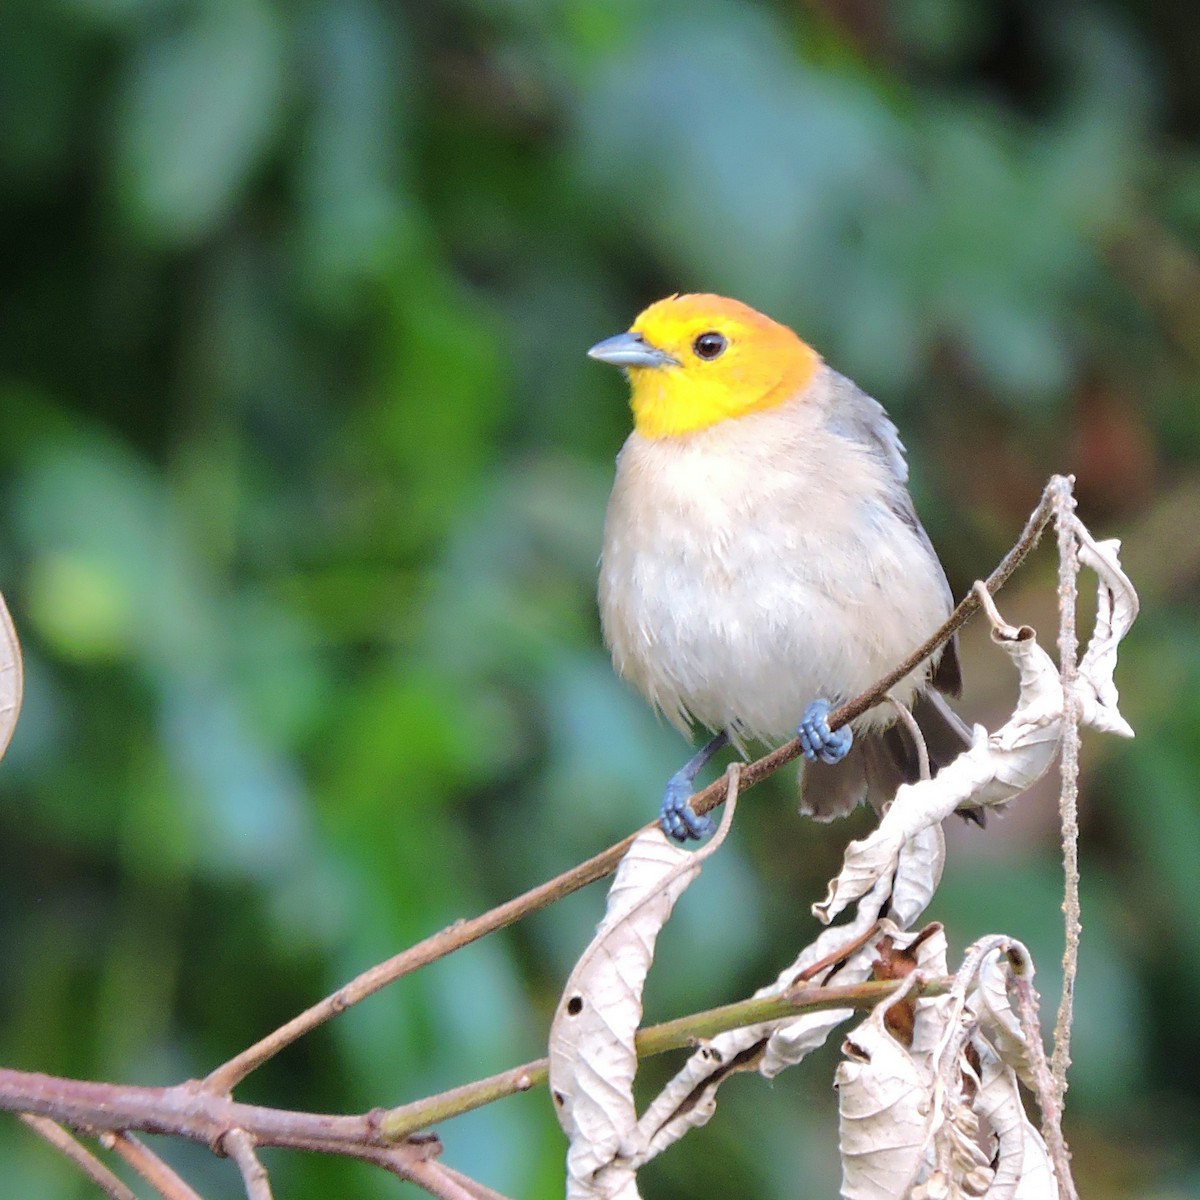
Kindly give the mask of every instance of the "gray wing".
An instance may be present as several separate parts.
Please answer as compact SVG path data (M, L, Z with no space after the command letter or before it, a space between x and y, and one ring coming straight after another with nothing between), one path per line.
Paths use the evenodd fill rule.
M896 485L896 491L903 496L911 514L913 508L906 487L909 474L904 447L896 427L881 404L868 395L849 379L832 370L830 374L833 405L828 421L829 428L837 434L872 450L888 469ZM919 526L914 513L910 519Z
M831 370L832 405L827 423L831 431L859 445L865 445L885 466L890 484L886 500L893 513L909 526L932 558L940 564L937 554L916 513L907 485L909 473L904 447L896 427L881 404L868 395L849 379ZM953 637L947 644L934 666L932 681L939 691L955 696L961 693L961 672L957 652L957 638ZM943 569L941 576L948 612L953 608L953 596Z

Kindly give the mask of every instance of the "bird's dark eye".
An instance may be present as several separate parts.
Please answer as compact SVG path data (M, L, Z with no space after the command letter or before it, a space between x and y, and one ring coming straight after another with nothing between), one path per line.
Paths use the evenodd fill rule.
M726 350L728 343L726 337L720 333L715 331L703 332L695 338L692 348L697 357L706 360L712 360L720 356Z

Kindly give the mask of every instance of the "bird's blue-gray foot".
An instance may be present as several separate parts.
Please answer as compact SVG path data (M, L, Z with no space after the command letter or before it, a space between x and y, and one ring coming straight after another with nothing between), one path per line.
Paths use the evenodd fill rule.
M711 818L706 815L697 815L689 804L693 791L693 781L681 772L671 777L667 785L661 808L659 823L664 833L672 839L680 843L703 838L712 832L714 826Z
M800 742L806 759L831 764L841 761L849 751L853 741L853 733L848 725L831 732L827 719L832 707L827 700L818 699L811 702L806 709L797 730L797 736Z
M678 771L668 781L660 812L659 825L667 836L680 843L705 837L713 831L714 823L708 815L697 815L690 805L695 777L718 751L728 744L728 734L723 732L716 735L707 743Z

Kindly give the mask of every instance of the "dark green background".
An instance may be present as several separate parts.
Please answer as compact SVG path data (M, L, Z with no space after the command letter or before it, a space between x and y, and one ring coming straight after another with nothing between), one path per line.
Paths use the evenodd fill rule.
M628 417L621 378L583 355L653 299L679 289L731 293L786 321L888 405L910 447L917 503L960 594L1008 548L1051 470L1077 471L1082 514L1097 534L1121 536L1145 606L1117 673L1137 743L1085 737L1082 850L1085 921L1068 1132L1088 1200L1200 1196L1200 805L1200 588L1200 26L1191 3L954 0L636 3L631 0L427 0L7 0L0 15L0 580L26 647L27 703L0 777L0 1063L147 1084L200 1074L346 979L451 920L486 909L603 847L645 820L686 747L613 678L598 638L593 591L602 507ZM238 1093L259 1102L337 1112L402 1102L539 1055L560 984L602 910L596 888L393 987L297 1045ZM808 911L867 815L825 830L795 817L788 786L747 798L733 838L666 930L647 999L652 1020L737 998L772 976L817 929ZM835 1046L772 1084L746 1076L725 1087L715 1120L643 1172L646 1196L823 1196L836 1192ZM957 829L937 906L957 955L977 935L1006 931L1032 946L1052 1013L1062 932L1053 788L1024 799L984 834ZM542 1093L510 1099L442 1128L447 1162L523 1199L561 1196L564 1141ZM280 1197L393 1196L406 1187L362 1166L269 1153ZM0 1122L4 1194L50 1199L93 1193L13 1120ZM976 629L965 638L966 715L995 723L1015 692L1010 670ZM1053 641L1053 561L1048 547L1003 596L1004 611ZM207 1197L240 1195L235 1172L200 1148L163 1147Z

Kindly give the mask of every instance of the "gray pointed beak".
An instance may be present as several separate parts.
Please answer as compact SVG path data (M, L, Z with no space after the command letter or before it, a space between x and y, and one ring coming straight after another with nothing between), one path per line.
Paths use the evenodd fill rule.
M596 360L622 367L652 368L679 364L675 358L647 342L640 333L625 332L603 340L587 350L588 356Z

